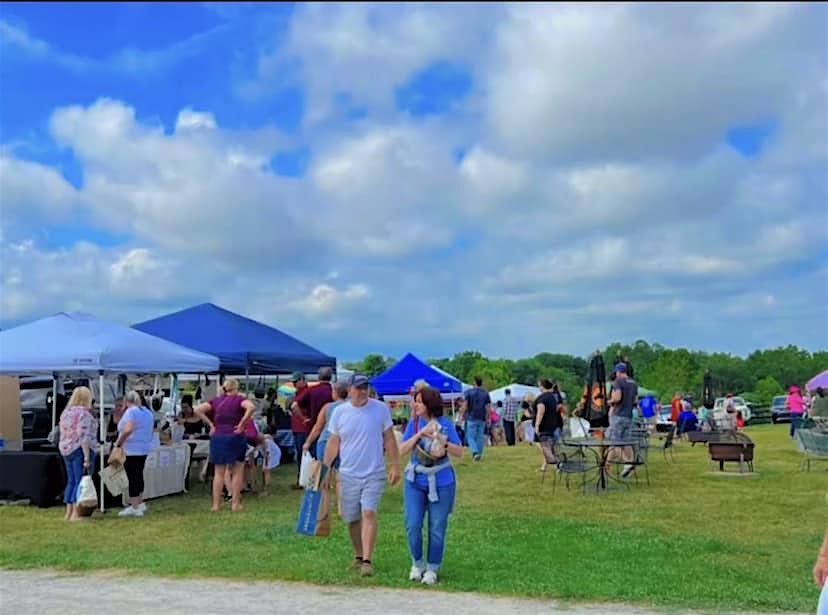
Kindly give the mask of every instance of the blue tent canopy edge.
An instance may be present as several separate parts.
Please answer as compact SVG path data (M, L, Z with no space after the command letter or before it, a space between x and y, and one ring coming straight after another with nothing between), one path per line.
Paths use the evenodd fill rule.
M247 371L254 375L278 374L299 371L307 373L326 367L336 368L336 359L277 329L209 303L205 303L134 325L136 329L196 350L216 356L221 360L219 370L226 374L243 374Z
M379 395L404 395L408 394L414 382L421 379L426 381L429 385L442 393L462 393L462 383L457 379L447 375L433 368L409 352L396 364L388 370L372 379L371 383Z

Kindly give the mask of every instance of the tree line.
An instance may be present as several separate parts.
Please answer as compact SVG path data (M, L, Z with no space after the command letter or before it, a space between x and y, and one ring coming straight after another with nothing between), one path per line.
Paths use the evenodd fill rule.
M713 392L716 397L731 393L744 396L750 401L759 405L768 405L774 396L783 394L792 384L803 386L811 377L828 368L828 351L810 352L792 345L773 349L757 350L745 357L683 349L672 349L640 340L631 345L615 343L602 350L607 369L611 371L614 359L620 354L628 357L633 367L636 381L642 386L657 392L660 402L669 401L674 393L692 394L701 400L704 372L709 369L713 379ZM433 358L426 361L468 383L478 376L482 378L486 387L491 390L512 383L535 385L541 377L557 381L569 400L577 400L582 395L589 359L566 354L542 353L533 357L514 360L489 358L476 351L465 351L448 358ZM372 377L380 374L395 364L396 359L370 353L363 361L345 365L349 368Z

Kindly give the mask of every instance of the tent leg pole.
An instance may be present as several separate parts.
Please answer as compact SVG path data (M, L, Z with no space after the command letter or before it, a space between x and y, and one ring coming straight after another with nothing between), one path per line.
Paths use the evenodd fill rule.
M102 371L99 376L99 412L100 420L99 418L100 440L105 443L105 430L106 428L104 420L104 375ZM103 513L105 509L104 500L104 486L101 480L100 487L100 509ZM104 471L104 455L100 454L100 471Z
M171 385L170 400L170 409L172 413L172 420L170 423L170 430L172 434L172 426L174 423L177 416L176 407L178 396L178 374L173 374L172 379Z
M245 394L248 395L249 393L249 367L246 367L245 372Z
M52 429L56 428L57 422L57 382L58 374L54 372L53 376L52 399Z

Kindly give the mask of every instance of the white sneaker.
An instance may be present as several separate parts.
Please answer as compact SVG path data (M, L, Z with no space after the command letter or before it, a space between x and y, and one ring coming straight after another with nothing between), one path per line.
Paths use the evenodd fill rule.
M422 584L432 586L437 584L438 580L437 573L429 570L425 572L422 578Z
M148 508L145 502L143 502L139 505L138 510L145 514L148 512Z
M425 571L421 568L413 564L409 576L409 580L413 582L421 582Z
M143 517L144 513L142 510L133 508L131 505L123 510L117 515L120 517Z

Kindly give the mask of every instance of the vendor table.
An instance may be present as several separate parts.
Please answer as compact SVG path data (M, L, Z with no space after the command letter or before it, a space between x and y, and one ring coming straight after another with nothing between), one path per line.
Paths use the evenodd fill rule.
M0 453L0 498L29 499L31 504L45 508L60 502L66 483L64 462L58 452L9 452Z
M185 480L190 461L190 447L185 443L157 447L148 455L144 471L144 479L145 485L143 499L151 499L185 491ZM128 499L128 494L126 492L123 499L126 506Z

